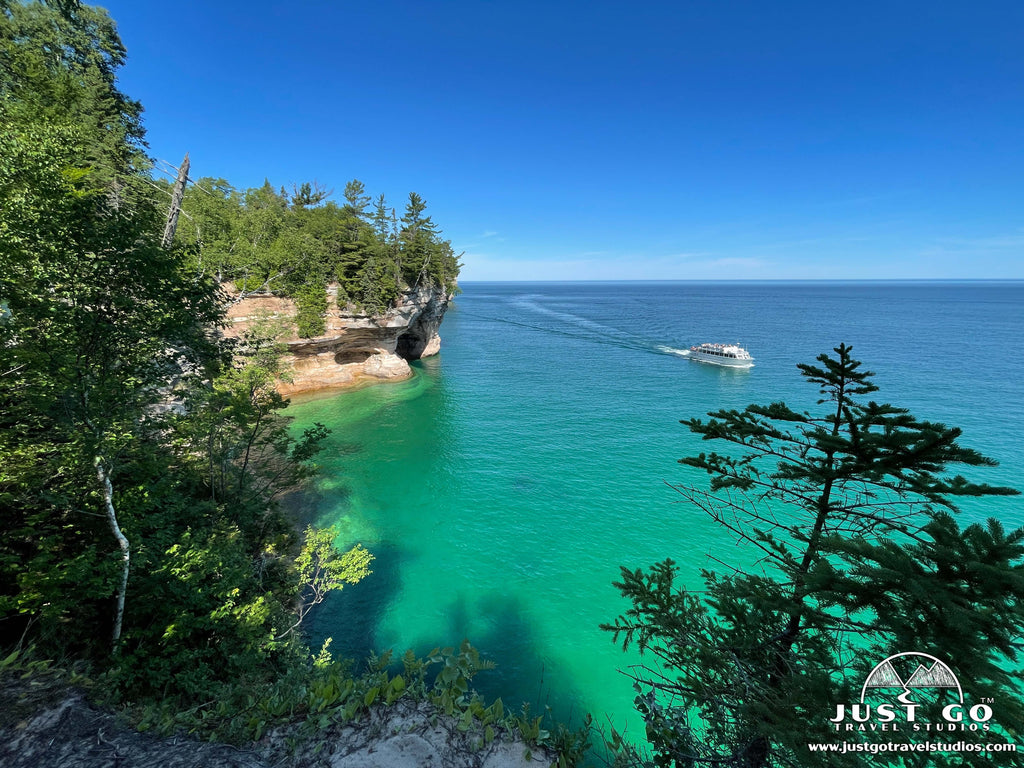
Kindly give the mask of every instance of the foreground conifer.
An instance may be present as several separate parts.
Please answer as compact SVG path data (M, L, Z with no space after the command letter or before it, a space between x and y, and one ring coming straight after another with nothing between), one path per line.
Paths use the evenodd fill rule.
M917 419L905 409L861 399L878 389L845 344L813 365L799 365L803 377L820 388L821 414L798 412L781 403L709 413L710 419L682 422L705 440L730 443L730 454L703 453L680 462L709 473L710 489L677 486L691 507L707 513L746 546L744 563L722 563L722 572L703 570L703 592L677 586L678 567L669 559L644 571L624 569L617 587L634 605L605 630L657 660L634 672L640 710L657 766L960 765L983 756L974 753L892 752L811 753L807 743L965 741L982 746L1018 742L1024 717L1020 681L1014 674L1024 619L1020 598L1024 584L1024 528L1008 533L996 519L962 529L954 519L956 497L1017 494L1013 489L976 483L947 473L949 466L988 467L997 462L959 444L960 429ZM836 732L837 705L859 703L865 678L878 662L903 651L924 652L946 660L964 682L967 705L990 702L989 730L925 734L925 724L945 723L942 707L958 700L953 689L915 689L913 724L897 702L899 730ZM999 765L1024 765L1024 755L1000 752L993 756Z

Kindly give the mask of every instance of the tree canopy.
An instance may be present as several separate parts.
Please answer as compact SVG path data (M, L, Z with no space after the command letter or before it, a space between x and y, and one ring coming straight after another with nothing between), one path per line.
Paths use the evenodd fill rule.
M6 2L0 5L0 106L7 118L36 123L76 126L80 133L80 155L97 176L108 182L147 168L141 104L122 93L117 86L116 73L125 62L126 52L114 23L105 10L69 0L63 2Z
M824 764L807 743L878 740L878 733L840 732L830 720L839 704L856 704L865 678L876 663L903 650L924 652L945 660L969 681L974 703L998 702L990 730L957 732L954 737L978 744L1017 742L1024 717L1018 655L1024 622L1024 528L1008 532L997 519L961 527L955 519L957 498L1018 493L946 473L949 467L987 467L996 462L960 444L960 429L916 418L905 409L864 399L878 389L847 346L841 345L813 365L799 365L802 377L819 388L821 413L795 411L782 402L711 413L709 419L682 422L705 441L728 445L729 453L710 452L682 459L681 463L709 474L711 488L677 485L692 510L705 512L749 547L748 560L702 571L703 591L678 587L678 567L669 559L645 571L623 568L618 588L633 606L605 629L659 661L636 672L637 700L658 765L813 766ZM959 765L962 757L925 752L872 755L872 764ZM919 721L944 722L940 707L956 699L934 692L920 701ZM864 752L829 753L828 765L864 765ZM922 735L909 727L883 737L899 743L920 740ZM1003 752L1000 764L1021 764L1024 757Z
M210 271L195 270L195 253L185 246L161 247L165 200L147 175L139 106L118 91L115 76L125 54L113 23L103 10L76 4L4 3L0 7L0 539L0 644L34 645L44 653L94 661L119 694L178 702L236 697L303 665L309 653L295 628L311 602L369 575L371 554L358 546L345 554L333 548L334 533L298 530L277 501L315 470L314 459L327 430L318 425L296 436L282 413L287 403L274 388L282 373L278 347L257 335L233 342L216 333L224 315L224 297ZM254 192L251 227L271 228L286 205L275 192Z
M261 187L238 191L223 179L201 178L187 190L183 207L187 219L179 228L180 240L190 246L194 269L223 283L231 283L239 293L270 293L295 298L299 308L298 325L299 335L309 337L323 333L327 285L337 284L341 302L348 302L370 314L383 314L403 291L426 287L453 293L460 266L451 245L425 213L426 205L420 196L412 192L400 221L381 195L370 212L371 199L361 181L353 180L346 184L342 206L329 199L330 192L315 182L297 185L290 194L266 182Z

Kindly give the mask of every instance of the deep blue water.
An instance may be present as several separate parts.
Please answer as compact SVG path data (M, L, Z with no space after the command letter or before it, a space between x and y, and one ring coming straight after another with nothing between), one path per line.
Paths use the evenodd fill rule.
M369 648L425 651L467 637L500 666L478 681L488 695L503 697L507 705L549 705L562 717L589 711L637 731L629 681L616 670L634 662L596 628L626 608L611 584L623 564L635 569L672 556L698 585L698 569L716 558L745 558L729 535L684 505L666 483L705 481L676 462L703 448L678 421L721 408L782 400L801 408L815 408L816 388L803 382L795 367L844 341L875 375L876 399L911 408L916 416L963 427L963 442L1001 461L1001 467L974 472L973 478L1024 488L1024 283L688 283L468 283L444 321L442 354L417 365L416 379L295 404L298 425L320 420L333 427L315 514L321 523L340 525L345 542L362 541L378 556L373 576L331 601L315 616L314 633L334 638L334 648L355 656ZM741 342L757 360L752 370L732 370L689 361L678 352L703 341ZM1018 497L963 505L966 518L997 515L1013 526L1024 524L1024 507Z

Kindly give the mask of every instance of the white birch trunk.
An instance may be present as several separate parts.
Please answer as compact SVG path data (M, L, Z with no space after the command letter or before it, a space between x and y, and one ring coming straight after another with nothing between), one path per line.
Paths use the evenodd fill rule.
M115 621L112 634L112 647L116 650L121 634L127 584L129 575L130 561L130 543L119 527L112 499L113 494L112 485L101 462L97 461L97 474L103 493L106 514L112 531L119 544L122 554L123 565L120 585L117 594L117 604Z

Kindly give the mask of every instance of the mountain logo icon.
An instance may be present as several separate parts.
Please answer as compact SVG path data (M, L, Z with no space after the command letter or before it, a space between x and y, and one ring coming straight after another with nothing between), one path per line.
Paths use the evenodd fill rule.
M903 652L888 657L874 667L868 675L862 688L861 703L870 689L902 688L902 695L910 694L911 689L954 689L961 704L964 700L962 689L956 676L947 664L935 657L928 654L917 652Z

